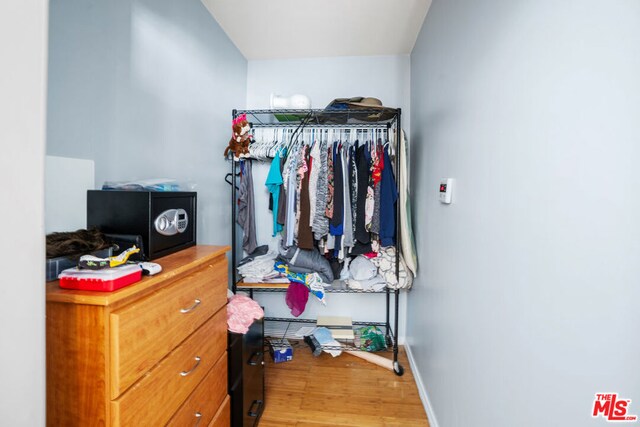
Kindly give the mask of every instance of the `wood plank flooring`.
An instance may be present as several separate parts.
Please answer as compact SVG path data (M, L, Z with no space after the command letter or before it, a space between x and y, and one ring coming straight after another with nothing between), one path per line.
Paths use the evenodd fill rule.
M405 370L404 376L398 377L392 372L345 353L335 358L324 352L318 357L313 357L309 348L294 348L294 357L292 361L274 364L270 356L266 354L266 406L260 422L260 427L280 427L284 426L307 427L351 426L429 426L405 352L402 348L398 357ZM392 353L378 353L386 357L392 358Z

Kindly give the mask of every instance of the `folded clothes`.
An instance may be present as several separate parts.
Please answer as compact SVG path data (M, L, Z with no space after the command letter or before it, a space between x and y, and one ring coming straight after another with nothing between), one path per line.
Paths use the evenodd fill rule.
M253 261L256 257L261 256L267 254L269 250L269 246L267 245L263 245L258 247L252 252L238 263L238 266L241 266L251 261Z
M286 275L282 275L276 272L276 273L272 278L271 275L262 277L244 276L243 280L244 283L252 283L256 284L260 283L273 284L277 284L288 283L290 282Z
M239 274L245 277L263 278L268 276L274 272L273 264L277 254L274 250L263 255L257 256L252 260L237 268Z
M280 246L280 259L291 267L308 269L319 274L323 282L328 283L332 282L334 278L333 272L329 263L316 249L310 250L300 249L294 246L287 248Z

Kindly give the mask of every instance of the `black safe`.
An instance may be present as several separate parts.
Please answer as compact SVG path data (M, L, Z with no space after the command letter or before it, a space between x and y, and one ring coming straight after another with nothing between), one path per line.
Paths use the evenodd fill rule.
M152 260L172 253L196 244L196 226L197 192L161 192L141 191L89 190L87 194L87 228L96 227L105 234L134 235L141 236L143 245L144 259Z

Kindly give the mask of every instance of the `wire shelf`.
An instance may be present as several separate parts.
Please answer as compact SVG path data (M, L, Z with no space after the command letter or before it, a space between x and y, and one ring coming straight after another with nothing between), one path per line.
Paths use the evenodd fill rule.
M310 348L303 340L304 339L296 334L302 324L311 324L315 325L316 319L285 318L265 317L264 330L265 338L287 339L293 348ZM382 351L393 351L395 340L392 330L386 322L353 322L355 338L351 340L339 339L335 339L342 345L338 346L322 346L322 350L363 351L360 347L360 338L357 327L370 326L375 326L381 329L386 336L387 345L387 349Z
M391 108L382 108L380 109L357 109L339 110L311 109L307 110L285 109L270 110L266 109L246 110L235 110L235 116L242 114L248 115L247 120L255 127L295 127L299 126L308 127L333 128L337 127L366 128L389 128L396 120L400 110Z
M236 289L239 291L250 292L250 291L263 293L280 292L286 292L289 286L289 283L246 283L241 281L237 283ZM324 293L332 293L347 294L351 293L364 294L381 294L394 291L386 288L381 290L367 290L347 288L346 289L324 288Z
M316 124L310 123L305 127L317 129L330 128L345 128L382 129L386 129L389 127L387 125L359 123L335 124ZM274 128L291 127L295 127L299 125L299 123L286 123L251 123L251 127L256 128Z
M235 120L241 114L247 114L247 120L256 128L274 128L287 129L288 144L299 144L305 135L305 129L344 128L349 132L353 129L374 129L385 130L387 139L400 145L401 109L385 108L351 108L347 110L305 109L255 109L233 110L232 115ZM380 291L367 291L347 289L327 289L326 293L367 293L386 294L386 322L353 322L353 326L377 326L383 329L388 350L393 352L394 373L401 376L404 370L398 363L398 350L397 341L399 318L399 291L394 289L384 289ZM231 231L233 246L231 257L232 270L231 281L233 290L238 289L247 292L253 297L253 292L284 292L287 287L265 288L259 285L247 286L237 280L237 250L236 227L232 226ZM267 334L277 338L287 338L296 343L300 343L300 337L295 337L295 331L289 331L292 324L316 324L314 319L265 318L265 326L276 323L281 326ZM229 174L231 187L231 217L234 224L237 213L237 163L231 160L231 173ZM399 205L396 205L396 247L401 247L401 237L399 219ZM355 339L348 342L342 342L340 347L335 350L359 350ZM402 151L396 149L396 155L393 159L396 171L400 170L400 161L403 156ZM396 278L400 275L399 251L396 251ZM401 188L401 173L396 181L397 189ZM266 160L262 157L255 160ZM393 294L393 307L392 302L391 294ZM393 314L390 310L394 307ZM395 141L391 140L395 135Z

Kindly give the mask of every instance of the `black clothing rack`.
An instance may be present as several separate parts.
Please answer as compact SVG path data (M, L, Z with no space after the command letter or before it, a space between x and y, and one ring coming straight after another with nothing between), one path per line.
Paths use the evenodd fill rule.
M396 132L395 163L396 177L396 189L400 194L400 156L404 154L400 151L401 109L384 108L376 109L353 108L348 110L338 109L318 110L320 109L298 110L282 109L232 110L232 116L234 120L240 115L245 114L252 128L295 128L290 137L291 142L297 141L303 129L310 128L317 129L330 128L385 129L390 132L395 128ZM392 348L394 373L399 376L404 373L404 369L398 361L398 342L399 290L386 288L382 291L342 290L325 289L326 293L386 293L386 322L353 322L354 325L372 325L384 327L387 343ZM232 186L231 196L232 242L231 288L234 293L238 290L247 291L253 299L253 292L285 292L287 287L261 287L257 284L244 284L237 278L238 246L236 229L237 169L237 162L231 157L231 171L225 180ZM396 255L395 264L396 276L399 280L401 241L399 214L400 210L399 199L396 203L395 227L396 241ZM265 322L314 323L313 319L265 318ZM394 294L394 321L391 325L390 317L391 295ZM341 350L360 350L354 345L345 345Z

